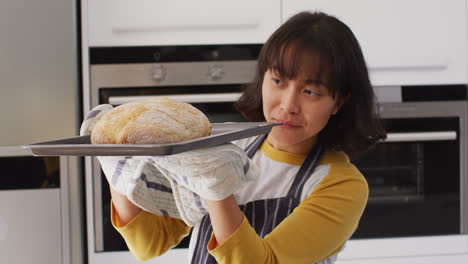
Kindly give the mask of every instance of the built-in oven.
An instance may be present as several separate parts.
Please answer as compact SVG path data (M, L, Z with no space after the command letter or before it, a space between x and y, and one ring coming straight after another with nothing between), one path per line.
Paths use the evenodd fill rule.
M90 48L90 54L89 93L90 109L99 104L111 104L115 106L132 101L149 99L160 96L167 97L190 103L204 112L211 122L227 122L246 121L244 117L235 110L234 104L240 96L243 86L253 80L257 57L262 45L217 45L215 46L187 46L108 48ZM86 184L88 236L88 252L90 263L97 263L101 261L117 261L121 263L130 263L135 260L129 253L124 241L111 225L110 212L110 193L105 177L96 159L87 157L86 162ZM179 245L178 248L171 250L160 258L151 261L157 263L166 263L170 261L185 263L189 238L185 238Z
M369 185L369 200L359 225L351 240L351 244L366 245L348 250L351 256L355 257L361 253L369 258L405 256L467 254L468 214L467 135L468 131L467 118L467 85L447 85L445 86L374 87L379 101L379 110L387 131L387 138L365 153L353 158L353 162L365 176Z

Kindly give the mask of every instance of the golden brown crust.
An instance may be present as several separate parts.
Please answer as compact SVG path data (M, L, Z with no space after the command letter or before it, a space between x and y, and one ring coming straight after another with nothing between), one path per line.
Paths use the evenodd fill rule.
M94 144L156 144L175 143L210 135L211 131L211 124L205 115L200 111L188 103L179 102L168 98L158 98L151 100L127 103L118 106L106 114L97 122L92 131L91 136L91 142Z

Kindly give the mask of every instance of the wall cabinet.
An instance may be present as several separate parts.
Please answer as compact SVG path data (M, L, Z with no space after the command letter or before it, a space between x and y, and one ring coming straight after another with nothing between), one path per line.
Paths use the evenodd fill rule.
M84 1L87 6L87 20L89 31L89 46L134 46L159 45L225 44L259 43L265 42L268 37L280 24L280 0L264 0L252 1L248 0L226 1L206 0L190 1L176 0L172 1L152 0L133 1L129 0L101 0L99 1Z
M467 83L466 48L466 0L460 0L447 1L441 0L414 0L410 1L400 0L385 1L357 0L350 1L344 0L284 0L282 4L282 22L294 14L303 10L322 11L334 15L348 25L353 31L361 45L367 62L373 85L410 85Z
M377 86L467 83L466 20L466 0L419 0L407 1L403 0L383 1L361 0L300 0L218 1L214 0L182 1L142 0L138 1L122 0L102 0L100 1L82 1L86 36L86 43L91 47L181 45L263 43L278 26L293 14L304 10L321 11L334 15L350 26L362 46L369 70L372 83Z

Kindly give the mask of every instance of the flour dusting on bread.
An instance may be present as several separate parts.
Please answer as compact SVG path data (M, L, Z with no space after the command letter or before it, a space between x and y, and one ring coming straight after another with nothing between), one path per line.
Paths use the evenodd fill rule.
M211 124L205 115L198 109L187 103L177 101L167 98L159 98L146 101L133 102L120 105L104 115L94 127L91 134L91 142L94 144L156 144L175 143L210 135L211 131Z

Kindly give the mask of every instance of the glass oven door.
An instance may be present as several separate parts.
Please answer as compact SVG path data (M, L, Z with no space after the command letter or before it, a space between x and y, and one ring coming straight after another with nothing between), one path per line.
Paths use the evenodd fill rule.
M384 118L388 135L386 140L379 143L368 152L352 159L369 183L369 200L357 230L351 238L358 240L363 239L388 238L419 237L468 234L468 190L467 159L468 107L466 101L425 101L421 102L383 103L379 106L380 115Z
M460 160L460 117L424 117L422 118L396 118L386 119L386 125L389 132L387 140L377 145L369 152L356 159L354 163L367 179L370 191L368 204L354 238L375 238L457 234L461 234L460 177L461 173Z

